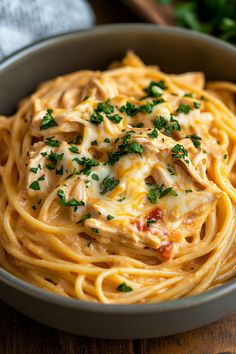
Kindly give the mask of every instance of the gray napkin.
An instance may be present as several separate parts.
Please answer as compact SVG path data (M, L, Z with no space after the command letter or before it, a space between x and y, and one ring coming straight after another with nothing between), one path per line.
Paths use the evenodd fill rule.
M91 27L94 23L95 18L92 9L86 0L0 0L0 61L5 56L37 40L53 35Z

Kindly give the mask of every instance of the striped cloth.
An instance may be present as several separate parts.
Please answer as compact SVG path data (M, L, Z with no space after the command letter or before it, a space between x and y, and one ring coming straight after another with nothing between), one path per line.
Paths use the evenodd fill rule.
M0 60L5 56L37 40L53 35L67 32L75 30L88 28L92 26L95 21L94 14L90 6L86 0L0 0Z

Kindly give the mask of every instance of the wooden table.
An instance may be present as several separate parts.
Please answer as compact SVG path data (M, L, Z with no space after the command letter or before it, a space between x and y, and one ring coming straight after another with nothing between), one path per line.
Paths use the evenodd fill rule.
M236 354L236 313L229 316L215 323L196 330L168 337L148 340L129 340L118 341L94 339L81 337L69 334L44 326L22 315L0 301L0 354L75 354L111 354L148 354L228 354ZM116 0L90 0L97 16L97 23L124 22L141 22L141 19L132 14L126 7Z

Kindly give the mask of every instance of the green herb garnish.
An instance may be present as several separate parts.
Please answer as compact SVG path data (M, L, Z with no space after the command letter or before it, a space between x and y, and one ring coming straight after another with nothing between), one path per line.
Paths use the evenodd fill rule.
M71 206L75 208L74 210L76 210L78 206L83 206L86 204L82 201L78 201L74 198L67 200L66 199L65 192L61 189L57 191L57 194L61 204L64 207Z
M50 107L48 110L47 108L47 112L46 114L43 118L40 128L40 130L44 130L55 126L59 126L58 125L52 116L53 111Z
M45 144L52 147L59 147L61 143L61 142L53 137L49 137L45 140Z
M181 104L177 110L176 111L177 113L181 113L188 114L192 109L190 105L186 104Z
M99 193L103 194L107 193L109 191L113 190L120 182L119 180L113 177L110 177L109 175L107 176L103 179L103 180L101 184L101 192Z
M158 136L158 131L155 127L149 134L148 132L148 136L153 139L153 138L157 138Z
M118 287L117 285L117 290L121 292L130 292L134 289L131 288L133 287L127 286L125 282L121 283Z
M188 152L184 147L184 146L180 144L176 144L172 149L172 157L175 158L179 158L184 159L184 161L188 164L189 164L189 160L187 160Z
M73 153L78 153L79 151L78 152L78 147L73 145L73 146L70 147L69 150L70 151Z
M109 221L115 218L113 217L115 216L113 216L109 214L108 216L107 214L107 220Z

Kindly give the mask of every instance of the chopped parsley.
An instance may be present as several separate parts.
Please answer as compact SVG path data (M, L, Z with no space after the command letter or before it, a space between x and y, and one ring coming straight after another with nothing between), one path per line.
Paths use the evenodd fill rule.
M33 189L34 190L40 190L40 186L38 181L36 181L32 182L29 186L29 188Z
M148 114L152 113L154 106L162 103L166 101L165 100L161 98L158 99L147 103L140 106L136 106L133 104L129 102L128 102L120 108L120 112L123 113L124 111L127 115L132 117L141 112L144 113L148 113Z
M63 167L62 165L60 169L56 169L56 175L63 175L64 170L63 172Z
M188 164L189 164L189 160L187 159L188 153L188 152L184 147L184 146L180 144L176 144L172 149L172 157L175 158L179 158L184 159L184 161Z
M148 132L148 136L153 139L153 138L157 138L158 136L158 131L155 127L149 134Z
M194 103L193 103L195 108L198 109L202 108L201 107L201 103L199 102L194 101Z
M110 139L109 138L105 138L104 141L106 143L110 143Z
M118 200L118 202L121 202L125 200L127 198L123 197L120 197Z
M107 118L111 121L116 124L119 124L123 118L118 114L113 114L115 115L110 116L112 115L108 115Z
M112 165L114 165L120 158L128 153L136 153L142 156L143 150L143 146L135 142L130 142L131 137L131 133L132 134L136 132L132 130L128 132L122 137L122 143L118 146L118 150L116 151L111 152L108 156L108 158L105 164ZM115 140L118 142L119 138Z
M82 174L89 175L91 171L91 168L99 165L99 164L95 159L91 159L86 157L83 157L80 159L76 157L72 160L75 161L80 165L85 167L78 173Z
M202 138L195 134L193 134L189 136L186 137L191 139L193 143L196 148L200 148L201 144L201 142Z
M152 97L156 98L161 96L162 94L161 90L165 90L169 88L165 85L165 84L164 80L161 80L157 82L153 81L151 81L148 87L144 88L144 90L147 94L146 97Z
M81 135L79 134L78 134L75 139L74 142L71 142L75 144L80 144L82 139Z
M148 227L152 224L156 223L158 221L155 219L148 219L147 221L147 225Z
M228 156L227 154L224 154L223 157L225 160L229 157Z
M113 216L109 214L108 216L107 214L107 220L109 221L115 218L113 217L115 216Z
M50 107L48 110L47 108L47 112L43 118L40 128L40 130L44 130L55 126L59 126L58 125L52 116L53 111Z
M53 137L49 137L45 140L45 144L52 147L59 147L61 143L61 142Z
M98 144L97 140L95 140L91 142L91 145L98 145Z
M98 125L102 123L104 119L103 115L101 113L109 114L114 113L114 108L113 106L109 104L109 100L106 100L108 101L98 103L97 107L94 111L90 119L91 123Z
M57 194L61 204L64 207L70 206L74 207L74 211L76 211L78 206L83 206L86 204L82 201L79 201L74 198L67 200L66 199L65 192L61 189L57 191Z
M133 287L127 286L125 282L121 283L120 285L118 285L116 289L121 292L130 292L134 289L131 288Z
M42 152L40 153L43 157L47 156L47 152Z
M103 194L107 193L107 192L112 190L120 183L119 179L117 179L113 177L110 177L109 175L107 176L103 179L103 180L101 184L101 192L99 193Z
M114 108L113 106L109 104L109 100L108 100L104 102L100 102L97 106L96 111L99 112L104 112L106 114L110 114L114 112Z
M171 113L170 117L170 121L169 121L164 117L162 116L156 117L153 123L155 128L159 130L163 133L168 136L171 136L172 130L175 131L180 131L181 129L181 128L178 121L175 119L174 118L174 117Z
M166 188L163 184L160 186L156 185L151 188L148 193L148 199L152 204L156 204L158 196L160 198L162 198L168 194L175 196L179 195L174 191L172 187Z
M186 189L185 191L186 193L190 193L194 191L191 189Z
M73 146L70 147L69 150L70 151L73 153L78 153L79 151L78 152L78 147L73 145Z
M193 94L191 93L187 93L183 95L185 96L183 97L186 97L193 98Z
M148 193L148 198L151 203L154 204L156 203L158 195L158 189L155 187L154 187L150 189Z
M81 223L90 218L91 218L91 214L89 213L86 214L85 213L77 223Z
M93 173L92 175L92 179L96 181L100 180L99 179L99 176L97 174Z
M175 192L177 191L174 191L172 187L166 188L165 190L164 185L161 185L159 188L159 198L161 198L165 196L170 193L171 195L175 196L179 195Z
M128 152L131 153L136 153L140 155L141 156L142 156L143 150L143 149L142 145L139 144L135 142L130 142L132 143L128 144Z
M137 128L142 128L144 125L144 123L140 122L135 125L133 126Z
M181 104L177 110L176 111L177 113L181 113L188 114L192 109L190 105L186 104Z
M94 112L91 117L90 119L91 123L96 124L94 125L98 125L102 123L104 119L103 116L95 111Z
M63 159L64 153L59 154L54 152L51 150L50 154L48 155L47 160L48 160L54 163L58 163L56 162L59 161Z
M44 174L43 176L39 177L36 181L32 182L29 186L30 189L35 190L40 190L40 186L39 182L43 180L45 180Z
M99 234L99 230L98 229L93 227L92 229L91 227L91 231L94 233Z
M31 169L30 167L30 171L36 174L38 170L38 166L36 169L36 167L32 167Z
M170 175L175 175L177 174L173 171L175 170L172 170L168 165L167 170L168 171Z

